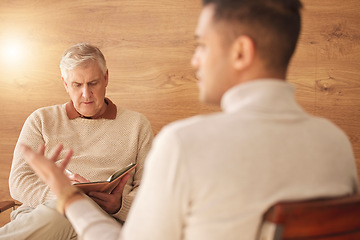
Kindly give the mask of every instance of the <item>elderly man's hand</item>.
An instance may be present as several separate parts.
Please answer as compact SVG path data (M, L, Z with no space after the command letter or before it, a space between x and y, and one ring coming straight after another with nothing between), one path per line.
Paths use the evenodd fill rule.
M77 183L79 183L90 182L90 181L80 175L76 173L71 173L73 174L68 174L68 178L69 178L72 184Z
M100 192L89 192L88 195L105 211L110 214L114 214L118 212L119 211L121 207L122 197L123 190L130 175L126 174L122 179L118 185L112 192L111 194L104 193Z

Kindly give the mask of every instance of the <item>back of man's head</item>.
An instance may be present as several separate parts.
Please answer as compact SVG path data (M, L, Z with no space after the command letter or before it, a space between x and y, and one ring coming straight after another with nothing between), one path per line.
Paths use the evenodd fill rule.
M301 19L300 12L302 5L299 0L203 0L203 6L214 5L214 22L223 22L229 27L224 30L226 37L230 39L242 35L247 35L253 40L257 53L264 62L267 68L274 70L286 70L289 62L295 50L299 36L301 27Z

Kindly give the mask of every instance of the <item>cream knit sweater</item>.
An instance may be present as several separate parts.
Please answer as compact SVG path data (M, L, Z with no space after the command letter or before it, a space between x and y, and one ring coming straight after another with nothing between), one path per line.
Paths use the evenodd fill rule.
M58 144L63 144L65 150L72 148L74 152L72 159L68 166L68 169L92 181L106 180L113 172L133 162L138 164L137 168L131 172L131 176L124 190L122 207L118 213L113 215L121 220L125 219L138 187L142 176L144 160L151 146L153 135L149 121L139 113L118 108L115 120L103 119L93 119L77 118L70 120L66 113L65 104L38 109L29 116L24 125L15 148L9 181L11 196L15 199L23 203L24 206L34 207L48 200L54 199L55 195L51 191L48 186L41 181L30 167L24 160L19 148L19 143L24 143L31 146L34 149L38 149L41 144L46 144L46 150L45 155L49 156ZM58 162L60 163L64 158L66 151L63 151Z

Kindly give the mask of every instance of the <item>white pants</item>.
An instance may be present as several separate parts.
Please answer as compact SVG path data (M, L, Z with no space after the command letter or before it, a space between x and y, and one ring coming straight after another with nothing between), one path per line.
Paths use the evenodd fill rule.
M67 218L56 211L56 200L53 200L40 205L35 208L25 207L20 207L11 213L11 221L0 229L0 240L21 240L25 239L48 240L70 240L78 239L76 233L71 224L67 219Z

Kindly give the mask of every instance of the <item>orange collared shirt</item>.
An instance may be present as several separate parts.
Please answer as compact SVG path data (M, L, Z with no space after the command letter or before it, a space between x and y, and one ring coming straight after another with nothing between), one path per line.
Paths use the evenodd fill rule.
M103 118L106 119L110 119L112 120L116 118L117 110L117 108L115 104L113 104L111 100L107 98L104 99L104 100L107 105L107 107L104 113L96 118L97 119ZM83 117L75 108L72 101L70 100L66 105L66 111L67 115L70 120L80 117Z

